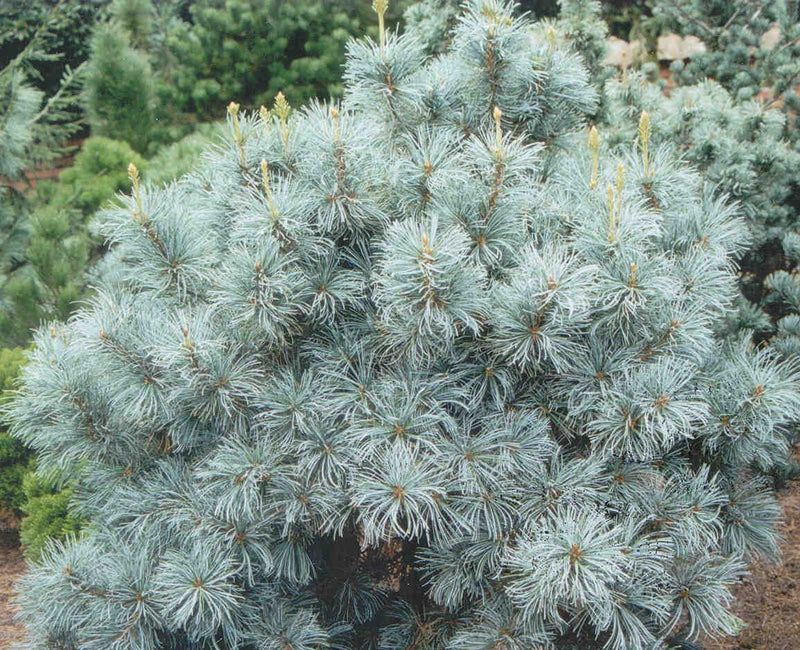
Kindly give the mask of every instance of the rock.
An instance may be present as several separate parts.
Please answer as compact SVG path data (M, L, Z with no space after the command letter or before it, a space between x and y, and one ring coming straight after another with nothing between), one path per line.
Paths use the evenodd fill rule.
M695 36L690 36L682 37L678 34L670 33L658 37L657 44L657 58L662 61L667 61L682 60L690 58L695 55L706 51L706 47L703 41Z
M779 25L776 24L769 30L763 33L760 40L760 45L762 49L771 50L781 41L781 31Z
M624 69L630 66L634 62L644 58L646 53L645 45L644 41L640 39L630 42L612 36L608 39L606 56L604 60L606 64Z

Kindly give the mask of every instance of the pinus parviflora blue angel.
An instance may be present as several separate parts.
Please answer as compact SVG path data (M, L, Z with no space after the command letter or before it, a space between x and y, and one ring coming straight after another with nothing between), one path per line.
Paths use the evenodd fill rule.
M751 556L776 556L778 507L759 471L786 462L788 424L800 411L796 368L741 340L719 344L711 329L736 296L733 256L743 247L743 225L729 205L655 145L612 156L597 131L582 130L582 115L593 110L595 98L579 60L533 33L504 1L470 3L457 25L448 54L427 59L413 33L352 41L348 47L344 102L293 109L280 95L272 108L250 116L229 105L230 138L210 154L197 172L162 190L143 184L132 166L133 192L101 217L111 248L93 300L70 321L41 329L11 412L14 433L38 451L40 466L74 476L75 511L90 522L80 538L52 544L22 581L20 601L32 649L398 649L567 648L650 649L667 639L736 632L740 622L726 609L732 585Z

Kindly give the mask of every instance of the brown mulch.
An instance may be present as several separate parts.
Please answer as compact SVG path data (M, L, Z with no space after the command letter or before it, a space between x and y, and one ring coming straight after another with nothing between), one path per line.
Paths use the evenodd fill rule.
M24 628L14 618L14 608L10 601L14 594L14 584L26 567L19 546L19 538L17 530L17 522L12 513L5 511L0 511L0 650L10 649L13 644L24 640Z
M780 493L780 500L783 507L784 524L781 529L783 560L779 567L766 562L760 562L750 566L750 573L734 591L735 599L732 609L747 624L738 637L706 643L706 650L800 650L800 481L796 481Z

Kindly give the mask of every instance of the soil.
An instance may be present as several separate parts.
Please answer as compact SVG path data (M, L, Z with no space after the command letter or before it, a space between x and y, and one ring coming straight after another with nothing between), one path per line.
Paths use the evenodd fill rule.
M735 599L733 612L745 621L746 626L738 637L705 642L704 650L800 650L800 481L796 481L779 494L784 513L784 522L781 529L783 540L783 562L779 567L763 561L750 566L750 572L734 590ZM7 650L24 639L24 628L14 620L14 607L10 600L14 594L14 584L25 568L15 523L12 517L0 510L0 650Z
M23 171L21 177L11 180L0 177L0 185L7 185L20 192L25 193L33 190L39 181L46 180L56 180L62 171L74 165L74 156L80 149L85 139L79 138L68 141L65 146L66 151L51 161L36 165Z
M17 529L17 521L13 514L0 510L0 650L10 649L16 643L24 640L24 628L14 620L15 609L10 601L14 595L14 584L26 567L19 545L19 537Z

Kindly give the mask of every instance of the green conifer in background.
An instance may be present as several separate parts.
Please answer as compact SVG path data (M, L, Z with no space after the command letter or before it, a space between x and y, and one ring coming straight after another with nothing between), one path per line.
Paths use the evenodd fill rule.
M31 227L30 218L31 207L26 197L30 182L24 172L38 163L49 163L65 150L66 140L80 129L80 116L76 112L76 94L83 77L83 68L72 70L67 66L56 91L48 96L34 84L38 77L37 63L57 61L58 55L49 51L49 23L44 23L29 39L17 55L0 70L0 346L25 346L30 338L29 328L38 324L40 292L34 280L19 273L26 263L26 254Z
M9 434L4 426L0 431L0 507L9 510L18 510L23 503L24 497L21 487L23 478L29 470L31 455L21 442ZM23 350L19 348L1 348L0 353L0 406L4 404L9 400L21 367L25 359Z
M153 72L147 57L132 46L130 33L118 21L97 25L92 37L85 97L88 119L93 134L128 142L136 151L145 152L152 136L155 95Z

